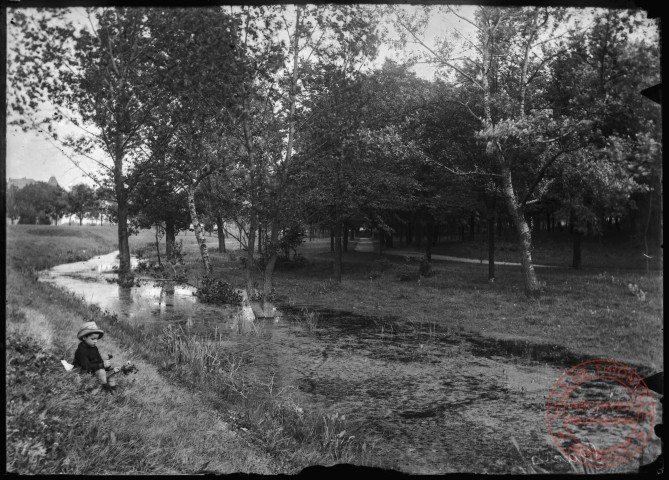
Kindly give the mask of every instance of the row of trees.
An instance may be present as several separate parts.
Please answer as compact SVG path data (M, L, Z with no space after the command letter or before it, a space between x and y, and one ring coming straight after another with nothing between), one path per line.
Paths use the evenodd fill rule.
M108 199L108 192L97 190L85 184L79 184L72 187L70 191L66 191L62 187L53 185L46 182L36 182L20 188L12 184L6 188L6 214L13 224L17 219L19 224L49 224L53 221L56 225L65 216L75 216L81 225L84 219L88 217L101 217L105 214L109 216L114 214Z
M193 224L206 274L212 272L206 241L200 226L204 217L215 218L221 235L223 221L235 222L246 242L247 287L250 292L260 266L265 294L271 290L273 273L282 238L309 223L333 230L335 278L341 279L341 253L350 229L365 226L388 238L399 230L432 239L439 226L469 218L473 210L485 211L490 233L501 213L507 216L516 231L529 296L541 290L532 266L532 240L527 218L545 211L568 219L576 233L601 228L602 219L630 215L638 200L650 202L646 213L657 217L661 171L659 110L637 92L659 81L659 50L655 40L634 34L642 25L641 15L619 11L598 11L586 27L570 21L566 9L478 7L474 18L461 17L475 32L471 39L460 35L430 46L421 34L434 10L346 5L320 5L168 10L136 9L91 10L87 28L75 25L67 11L15 12L10 30L27 46L10 56L11 100L17 124L27 129L39 127L57 137L57 124L66 116L88 134L61 139L70 149L96 159L101 169L95 180L108 189L117 205L121 284L132 281L127 241L129 216L164 226L168 244L173 244L175 232ZM389 40L380 33L380 18L402 32L398 41L422 45L426 60L436 64L441 78L430 82L411 73L411 64L386 61L380 68L372 67L380 44ZM36 106L49 101L58 113L39 119ZM265 245L257 259L255 244ZM494 261L488 276L494 280Z

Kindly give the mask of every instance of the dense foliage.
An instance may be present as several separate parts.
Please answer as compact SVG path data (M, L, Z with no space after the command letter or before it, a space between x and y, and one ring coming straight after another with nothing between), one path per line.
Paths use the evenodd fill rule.
M374 233L382 248L393 246L393 238L425 248L428 263L432 244L442 231L463 236L487 230L491 246L497 229L516 237L528 294L538 295L540 287L532 266L532 241L534 231L567 226L574 235L574 267L580 267L579 235L604 233L615 225L644 240L647 257L661 240L661 142L659 109L638 92L660 81L657 27L640 12L536 7L510 8L479 6L472 18L449 6L412 8L356 5L312 5L176 9L112 8L87 10L89 25L78 24L66 10L16 11L9 31L27 46L9 54L11 122L25 129L41 129L85 156L103 152L99 172L91 172L108 193L107 204L119 226L120 274L129 275L127 236L134 226L152 226L165 233L169 257L176 231L194 228L205 273L212 271L203 227L217 225L220 244L227 223L236 226L246 251L247 289L262 275L266 293L272 290L272 274L277 257L287 255L307 226L332 231L335 278L341 279L341 256L350 232L363 228ZM69 195L69 208L52 199L19 216L33 222L69 210L80 218L99 209L86 186L76 186ZM423 33L434 15L463 19L473 33L457 32L432 44ZM380 46L394 42L397 46L418 45L423 56L403 63L389 60L375 67ZM437 66L435 80L420 79L410 68L416 59ZM59 138L58 125L66 118L89 134ZM21 192L7 191L8 214L15 219ZM53 104L56 114L43 115L40 104ZM494 280L493 256L488 279Z

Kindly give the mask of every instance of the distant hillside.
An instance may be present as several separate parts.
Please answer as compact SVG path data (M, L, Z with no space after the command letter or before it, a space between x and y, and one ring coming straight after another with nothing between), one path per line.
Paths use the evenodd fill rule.
M7 188L11 187L12 185L16 185L19 189L31 184L36 183L36 180L24 177L20 179L15 179L9 178L7 181ZM58 182L54 176L51 176L47 183L54 186L59 186Z

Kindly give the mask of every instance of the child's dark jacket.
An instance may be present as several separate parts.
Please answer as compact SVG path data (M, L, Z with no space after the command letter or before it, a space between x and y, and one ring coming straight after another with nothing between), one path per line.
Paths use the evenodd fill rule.
M75 368L80 368L85 371L94 372L100 369L104 369L104 363L97 347L88 345L82 341L75 352L73 364Z

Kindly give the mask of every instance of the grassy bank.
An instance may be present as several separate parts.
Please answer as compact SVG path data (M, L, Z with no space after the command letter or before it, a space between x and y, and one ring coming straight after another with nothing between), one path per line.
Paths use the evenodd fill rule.
M165 379L154 365L134 352L131 344L122 342L111 324L94 308L52 286L37 281L33 271L71 254L78 260L114 247L101 232L72 226L73 231L66 231L67 227L34 227L8 231L6 310L6 385L7 471L26 474L47 474L60 473L79 474L196 473L202 471L221 473L242 472L271 473L279 471L276 462L228 424L220 412L199 395ZM75 333L83 322L94 319L107 333L101 344L101 352L114 352L114 362L134 361L140 372L120 379L118 396L97 392L94 378L65 371L59 361L76 342ZM133 345L138 349L147 339L143 338Z

